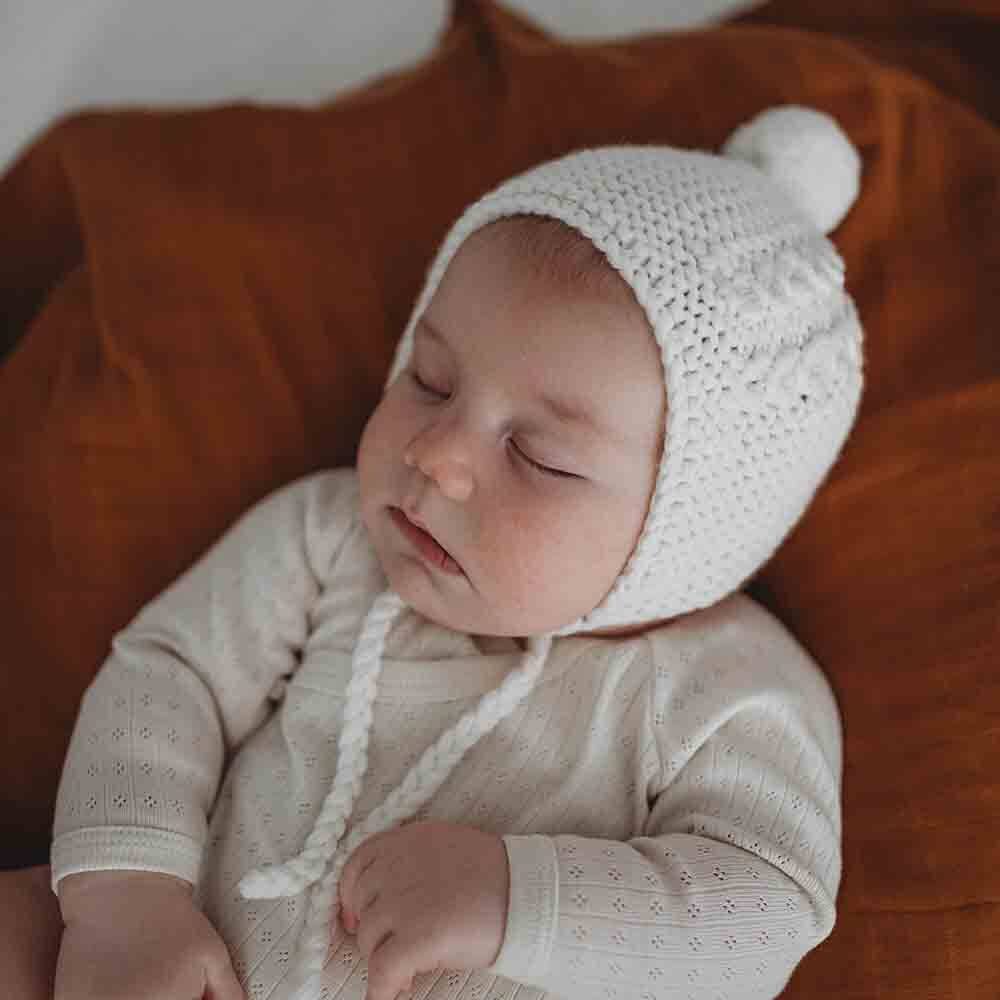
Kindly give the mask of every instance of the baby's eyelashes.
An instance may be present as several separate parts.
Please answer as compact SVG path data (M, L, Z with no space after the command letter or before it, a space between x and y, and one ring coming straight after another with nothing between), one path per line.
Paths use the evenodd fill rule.
M521 459L536 470L547 475L572 479L583 479L584 477L566 470L547 465L536 460L531 457L512 439L509 440L512 448Z
M409 377L418 390L437 399L444 401L450 398L451 392L443 388L440 388L424 380L416 371L411 369L409 373Z

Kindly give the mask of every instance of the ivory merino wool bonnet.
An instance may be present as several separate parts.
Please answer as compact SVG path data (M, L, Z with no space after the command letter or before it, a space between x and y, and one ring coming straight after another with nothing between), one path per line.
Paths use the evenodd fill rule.
M857 196L861 158L832 117L793 105L764 112L731 135L721 156L660 146L620 146L577 151L513 177L468 207L443 241L398 347L390 382L408 362L415 328L456 252L473 231L509 215L534 214L557 219L589 239L628 284L647 317L662 354L667 394L666 428L658 476L643 529L631 557L604 601L589 614L559 630L556 635L667 618L711 605L739 587L766 562L803 513L839 453L855 418L862 387L861 329L852 300L843 288L843 261L825 234L838 224Z
M661 147L616 147L579 151L514 177L469 207L450 231L439 251L398 348L390 382L409 358L414 329L457 249L472 232L504 216L528 214L555 217L590 239L631 288L645 312L662 354L667 394L666 428L657 481L638 544L608 595L595 610L555 634L676 616L712 604L740 586L771 554L802 513L842 447L855 416L861 392L861 331L852 301L843 290L843 264L825 235L844 215L857 194L860 158L831 118L806 109L786 108L766 112L732 135L722 157ZM529 696L544 668L553 635L529 637L521 663L422 754L398 786L347 831L367 767L373 703L387 634L406 606L388 589L374 599L355 645L333 784L304 844L286 862L250 870L238 883L244 898L288 897L313 888L290 974L294 1000L318 1000L341 874L351 853L370 836L399 824L429 801L467 751Z

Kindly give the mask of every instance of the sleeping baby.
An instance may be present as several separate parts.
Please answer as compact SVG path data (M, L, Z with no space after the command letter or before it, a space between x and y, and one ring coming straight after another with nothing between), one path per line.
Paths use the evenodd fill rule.
M581 149L510 179L465 209L440 248L401 340L383 398L366 423L355 468L326 469L283 486L248 510L219 541L121 630L82 701L59 788L49 876L64 922L56 975L56 1000L348 1000L537 998L547 1000L763 1000L779 995L801 958L831 933L840 878L841 727L836 703L819 667L786 629L742 590L800 518L839 454L856 416L862 385L861 329L829 234L856 199L860 160L841 129L824 113L791 106L768 111L735 131L719 155L654 145Z

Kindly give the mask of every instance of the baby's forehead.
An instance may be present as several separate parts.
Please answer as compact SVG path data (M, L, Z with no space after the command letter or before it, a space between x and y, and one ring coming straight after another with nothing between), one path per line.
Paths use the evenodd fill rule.
M612 265L606 256L584 233L555 217L529 214L518 214L497 219L474 231L466 240L466 244L479 245L520 265L534 277L543 281L554 296L562 294L568 297L594 296L646 316L630 285Z
M556 398L580 400L579 405L552 408L556 410L581 409L609 412L642 402L655 414L664 390L662 357L648 317L629 285L594 244L575 229L558 220L541 216L517 216L498 220L476 229L459 244L426 308L418 315L414 330L417 345L429 345L423 353L433 360L436 345L482 375L494 366L506 378L513 378Z
M550 280L546 274L533 271L525 275L522 283L505 287L484 302L478 286L457 279L447 297L433 302L415 319L414 341L464 356L466 360L488 367L501 355L507 366L522 365L528 377L537 366L558 368L561 381L571 381L587 374L593 379L595 366L613 382L614 373L630 358L642 357L646 371L662 379L662 362L659 348L646 314L636 302L603 295L593 289L574 288Z
M426 377L439 380L441 388L450 392L456 385L474 386L476 400L493 399L519 420L519 426L555 430L577 439L631 451L662 438L666 396L660 352L644 320L614 304L603 302L599 309L576 298L561 302L570 318L558 320L539 337L525 339L516 324L493 326L495 342L488 346L478 334L449 347L450 334L440 332L426 315L418 325L418 344L436 345L426 350Z

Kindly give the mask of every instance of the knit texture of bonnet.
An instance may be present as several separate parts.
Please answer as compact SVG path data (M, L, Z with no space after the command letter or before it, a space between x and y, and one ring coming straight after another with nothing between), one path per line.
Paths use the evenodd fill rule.
M840 452L856 416L862 388L862 332L853 302L844 290L844 264L825 234L840 222L857 196L861 158L831 117L810 109L791 106L768 110L735 131L719 155L660 146L620 146L577 151L512 178L465 209L440 248L400 342L389 382L406 366L416 326L456 251L472 232L506 215L533 214L559 219L588 238L632 288L661 350L667 394L667 417L658 476L639 542L606 598L587 615L550 635L530 639L522 664L426 752L396 789L342 840L367 767L367 744L385 637L404 605L390 590L379 596L367 616L355 649L333 786L299 855L282 864L249 872L238 885L247 899L294 895L315 884L292 973L294 1000L318 999L342 868L359 843L409 817L433 796L465 752L527 698L543 667L553 635L669 618L711 605L733 591L765 563L801 516Z

